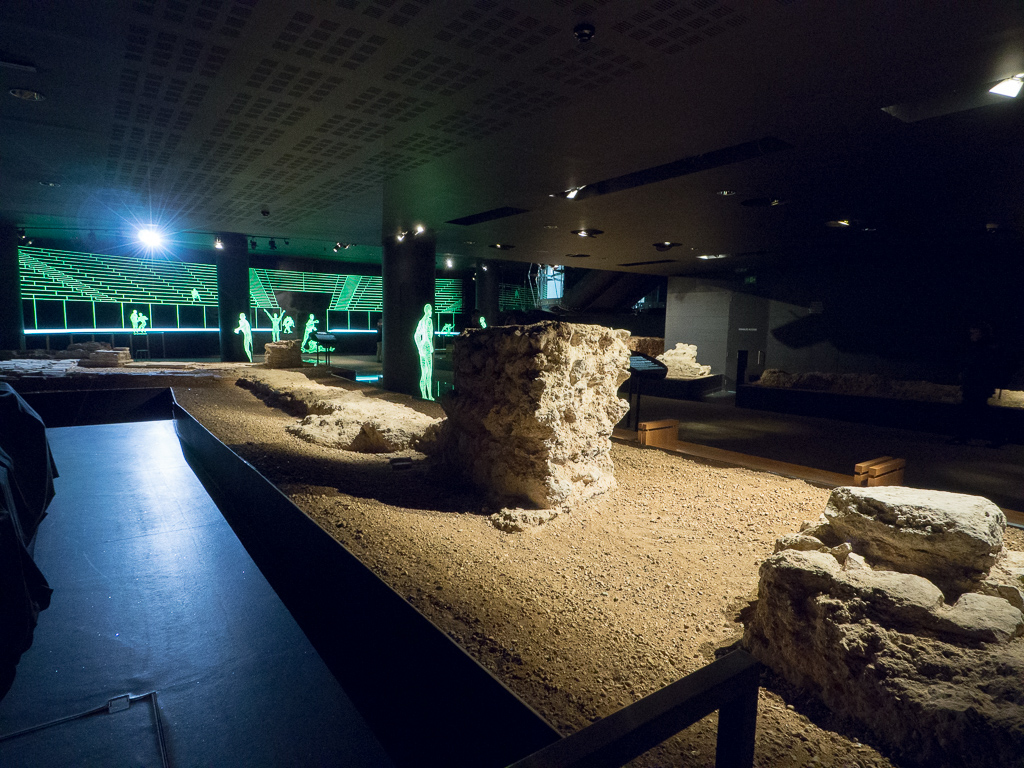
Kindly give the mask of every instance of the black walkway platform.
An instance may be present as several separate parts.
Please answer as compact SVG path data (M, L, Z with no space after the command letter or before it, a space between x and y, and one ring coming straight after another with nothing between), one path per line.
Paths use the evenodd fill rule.
M33 646L22 658L12 690L0 704L0 737L103 706L103 713L53 726L0 743L0 766L160 766L160 729L169 763L178 766L388 766L392 764L346 695L247 554L184 459L171 421L50 429L48 433L59 472L56 497L36 539L35 559L54 589L51 607L41 614ZM130 701L122 695L140 696L155 690L156 696Z

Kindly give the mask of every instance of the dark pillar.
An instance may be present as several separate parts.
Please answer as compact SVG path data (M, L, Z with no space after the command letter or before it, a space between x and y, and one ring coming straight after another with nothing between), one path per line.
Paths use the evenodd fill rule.
M385 236L383 243L382 266L383 310L383 384L384 389L416 396L420 395L419 382L420 378L419 357L414 340L417 325L424 312L424 304L434 304L434 289L436 240L432 232L424 231L417 235L410 231L400 242L395 236Z
M476 308L485 318L488 326L498 324L499 308L499 296L500 268L496 261L480 265L476 271Z
M23 308L21 299L18 251L18 238L15 226L6 222L0 222L0 350L21 350L25 348Z
M242 333L235 334L233 330L239 326L239 314L244 314L248 318L250 309L248 244L245 236L237 233L222 233L218 235L224 247L216 252L220 341L221 359L226 362L248 362Z

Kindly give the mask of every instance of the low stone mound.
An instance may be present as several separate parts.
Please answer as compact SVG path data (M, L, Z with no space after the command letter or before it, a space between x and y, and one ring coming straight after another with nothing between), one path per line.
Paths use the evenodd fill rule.
M960 401L960 386L937 384L925 381L892 379L876 374L812 372L793 374L777 369L766 369L755 385L773 388L789 388L849 395L867 396L935 402L956 403Z
M270 405L302 418L300 422L287 428L289 432L309 442L327 447L364 453L387 453L417 448L425 432L439 421L403 405L374 397L368 397L361 391L327 387L307 380L299 375L294 385L275 386L261 379L254 373L239 378L236 384L251 391Z
M129 348L125 347L116 347L111 349L108 345L107 348L100 348L87 353L87 357L78 360L78 367L101 368L122 367L132 362L132 358Z
M979 497L895 487L834 489L822 518L776 541L776 552L761 565L758 598L745 629L744 644L759 659L794 684L815 693L833 710L860 720L907 765L982 767L996 765L1020 765L1024 750L1024 614L1024 555L1001 551L1005 518L997 506Z
M705 377L711 375L711 366L699 364L696 359L697 347L691 344L677 343L675 347L658 356L657 359L666 364L668 368L667 378L693 379Z

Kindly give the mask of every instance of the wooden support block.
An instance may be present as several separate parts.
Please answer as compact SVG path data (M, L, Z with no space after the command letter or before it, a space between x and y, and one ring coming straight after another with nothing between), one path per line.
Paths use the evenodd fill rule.
M679 420L666 419L649 422L642 422L638 425L637 436L640 445L663 447L670 447L677 441Z
M905 460L887 456L883 456L878 458L856 464L854 475L854 486L871 487L885 485L901 485L903 481L903 471L905 467Z

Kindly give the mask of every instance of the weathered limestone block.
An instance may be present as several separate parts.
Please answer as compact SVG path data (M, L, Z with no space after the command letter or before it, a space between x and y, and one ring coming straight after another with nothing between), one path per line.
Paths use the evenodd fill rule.
M630 336L626 341L628 348L634 352L647 355L651 357L657 357L664 353L664 337L652 337Z
M265 344L265 358L264 365L268 368L299 368L303 366L301 355L301 340L295 339L275 342L269 342Z
M696 359L697 351L696 345L677 343L673 350L668 350L657 358L668 366L668 378L694 379L711 375L711 366L699 364Z
M749 651L795 685L815 693L833 710L861 721L906 764L970 767L1020 763L1024 750L1024 694L1019 683L1024 673L1024 615L1021 606L1024 583L1024 554L1001 552L1004 521L1001 511L983 498L883 486L834 490L823 520L803 524L801 533L779 537L775 553L761 565L758 597L743 637ZM840 538L846 540L841 546L823 546Z
M121 367L133 361L128 348L119 347L112 349L98 349L89 353L87 357L79 360L78 365L82 367Z
M620 384L628 378L628 332L594 325L544 322L526 326L503 326L465 332L456 339L453 352L454 394L441 402L448 417L440 429L437 448L449 466L460 471L500 505L545 508L569 506L615 487L609 441L614 427L628 409L628 404L615 395Z
M1005 517L997 506L982 497L893 486L871 488L841 487L832 492L825 513L834 532L840 539L854 541L854 551L871 561L907 573L914 573L930 579L945 591L958 593L987 573L1002 548Z
M980 591L984 594L1000 597L1006 600L1017 609L1024 611L1024 553L1013 551L1002 551L995 564L981 583Z

